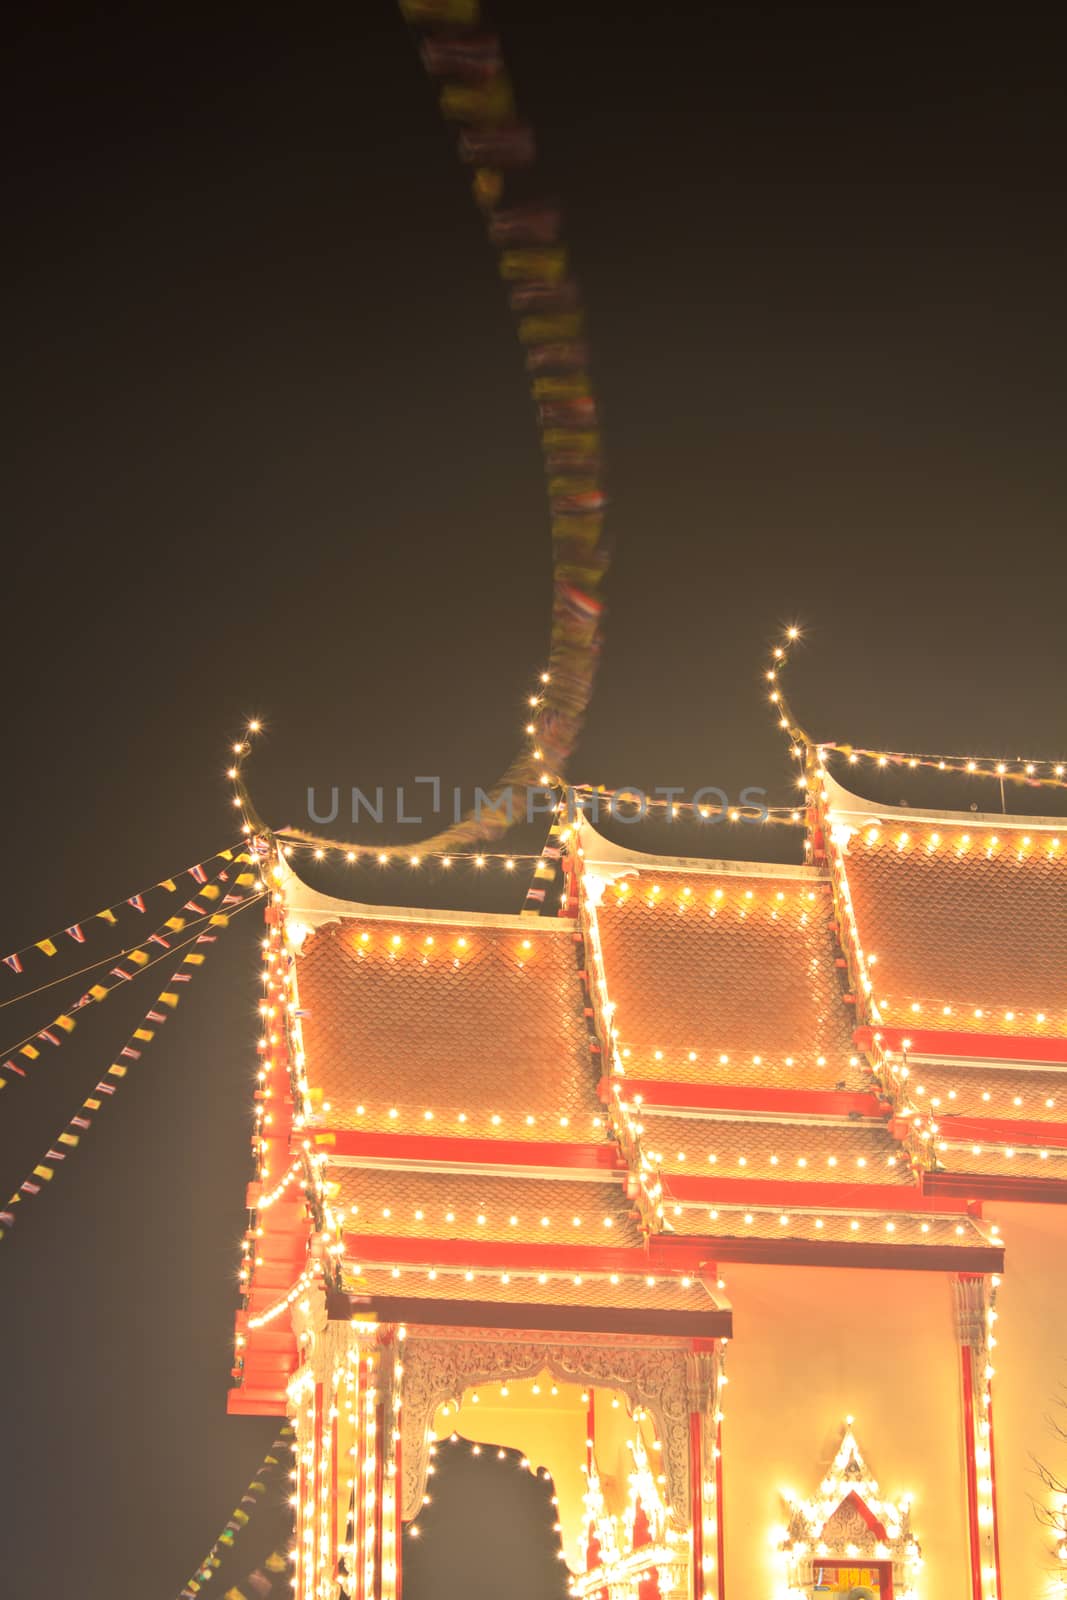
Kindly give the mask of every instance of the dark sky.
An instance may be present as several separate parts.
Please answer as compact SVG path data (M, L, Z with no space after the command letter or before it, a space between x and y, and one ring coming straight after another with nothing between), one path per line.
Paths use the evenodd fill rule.
M273 822L304 821L306 786L394 784L427 773L470 787L493 780L510 755L547 632L549 549L537 436L511 321L480 222L410 41L390 0L351 7L27 7L7 21L5 662L3 807L9 841L0 946L20 946L211 852L233 827L221 774L227 741L250 713L271 728L253 778ZM788 763L758 680L767 643L788 620L810 630L792 678L796 706L817 736L902 748L1063 756L1066 327L1060 57L1042 11L984 17L951 8L679 5L498 4L495 12L522 104L540 132L546 182L560 196L586 302L605 429L615 554L604 664L573 775L606 783L758 785L787 800ZM229 934L141 1071L0 1249L4 1301L3 1590L30 1599L171 1596L227 1517L272 1436L273 1423L224 1417L237 1241L242 1230L256 971L252 919ZM118 1001L28 1082L4 1090L0 1177L13 1188L98 1077L123 1031ZM744 856L790 846L749 828L671 846ZM348 892L387 902L437 891L361 872ZM480 902L516 906L522 887L497 879ZM942 805L996 802L965 786L939 793Z

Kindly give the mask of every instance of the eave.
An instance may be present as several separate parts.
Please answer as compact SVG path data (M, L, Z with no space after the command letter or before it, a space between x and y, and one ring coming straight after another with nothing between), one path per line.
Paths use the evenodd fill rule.
M355 1165L453 1171L523 1171L527 1177L540 1172L557 1177L573 1174L586 1174L600 1178L625 1175L627 1168L614 1143L606 1140L596 1143L584 1143L398 1134L327 1128L313 1130L310 1135L315 1150L327 1153L331 1162L339 1166ZM302 1136L296 1135L293 1142L299 1145Z
M347 1321L365 1319L385 1322L463 1328L500 1328L558 1333L578 1332L617 1335L636 1334L699 1338L732 1337L733 1328L732 1312L710 1305L706 1312L659 1309L523 1303L514 1304L490 1300L464 1300L368 1295L339 1292L328 1297L327 1308L329 1319Z
M924 1193L931 1196L967 1198L979 1201L1009 1201L1045 1204L1067 1204L1067 1180L1035 1178L985 1174L969 1174L965 1171L938 1171L925 1173L922 1180Z
M877 1041L884 1051L906 1056L909 1062L917 1064L975 1065L1024 1067L1039 1071L1061 1069L1067 1065L1067 1039L1060 1037L1038 1038L1031 1035L1021 1036L881 1026L877 1028L866 1026L856 1029L853 1036L858 1046L869 1052Z
M1001 1246L973 1246L969 1247L828 1241L776 1240L684 1236L664 1234L657 1237L657 1255L664 1265L675 1262L682 1266L693 1256L714 1258L718 1264L730 1263L794 1266L810 1266L946 1272L1003 1273L1005 1252Z
M713 1085L627 1077L601 1078L598 1093L605 1102L617 1087L628 1102L639 1101L643 1110L670 1110L681 1114L721 1112L755 1116L794 1117L807 1120L856 1118L882 1120L890 1114L890 1104L873 1093L728 1085Z
M671 1200L698 1204L790 1208L913 1214L928 1212L968 1215L980 1214L979 1208L936 1199L915 1185L850 1184L780 1179L726 1178L683 1175L664 1176L665 1203Z

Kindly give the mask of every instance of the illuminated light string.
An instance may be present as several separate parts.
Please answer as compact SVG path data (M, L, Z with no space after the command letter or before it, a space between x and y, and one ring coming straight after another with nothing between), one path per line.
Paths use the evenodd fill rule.
M548 203L501 206L511 169L531 166L535 153L532 129L515 119L514 92L494 36L439 33L437 23L468 25L478 18L478 5L423 5L417 0L402 0L401 11L417 32L427 73L440 83L440 103L446 119L459 124L459 155L474 167L474 198L486 217L502 276L508 284L541 426L553 542L553 599L548 666L528 700L529 715L523 745L492 792L488 812L470 815L421 844L425 855L503 835L515 819L499 798L513 788L524 791L562 771L582 726L600 650L603 605L598 593L609 561L602 535L606 500L600 480L600 444L597 409L589 377L578 294L559 240L559 213Z
M793 714L782 687L781 676L788 664L791 651L803 636L799 625L791 625L783 630L779 643L773 646L763 675L767 686L767 698L773 709L778 725L789 739L791 754L799 760L813 747L813 741ZM807 788L806 778L798 778L797 787Z
M959 1089L949 1086L941 1093L928 1093L924 1084L912 1084L908 1055L912 1041L905 1039L899 1056L885 1049L881 1035L876 1033L872 1041L873 1072L882 1090L889 1095L895 1112L909 1127L909 1147L919 1150L924 1166L934 1164L935 1152L967 1148L975 1157L1000 1150L1005 1159L1012 1160L1019 1151L1046 1160L1051 1159L1049 1150L1026 1140L976 1140L971 1136L954 1138L950 1119L945 1131L950 1137L944 1138L937 1116L960 1114L954 1104L959 1098ZM1043 1095L1041 1107L1030 1106L1031 1110L1050 1111L1056 1108L1056 1096ZM976 1091L971 1084L970 1091L979 1093L982 1104L989 1104L993 1098L991 1089ZM1013 1109L1020 1109L1025 1104L1021 1095L1012 1096ZM930 1102L928 1110L916 1103L924 1098Z
M181 916L173 916L145 938L143 944L126 949L117 958L118 964L110 970L115 983L92 985L65 1011L58 1014L42 1028L34 1030L2 1052L5 1058L0 1065L0 1089L13 1076L23 1078L28 1072L13 1059L18 1055L31 1065L41 1058L43 1045L58 1048L76 1029L75 1015L88 1006L101 1003L111 995L170 957L174 951L194 941L187 937L178 942L177 935L199 927L226 927L228 911L201 906L195 896L180 909L196 913L191 921ZM262 894L257 873L238 873L234 886L249 891L242 894L222 890L229 881L229 872L224 868L214 878L202 883L198 891L199 898L218 903L219 907L239 908ZM152 956L144 946L154 944L161 948L162 954Z
M306 1129L312 1117L312 1103L299 1022L292 951L285 946L282 897L276 890L270 894L267 917L267 936L263 943L263 969L264 997L260 1005L262 1028L257 1048L259 1055L253 1145L259 1182L269 1182L271 1175L264 1159L269 1133L273 1125L274 1075L283 1057L294 1108L291 1124L296 1132ZM326 1200L322 1172L327 1156L312 1150L311 1138L304 1138L298 1163L303 1172L304 1195L314 1226L323 1243L327 1281L338 1283L338 1259L344 1247L335 1239L335 1224ZM257 1258L253 1245L259 1233L258 1217L244 1238L238 1277L246 1303L254 1285ZM269 882L280 872L274 842L255 834L252 845L263 862L263 870ZM234 1355L240 1360L243 1340L238 1336ZM291 1180L288 1173L281 1180L282 1187ZM262 1325L249 1319L249 1327Z
M831 1233L846 1230L852 1234L878 1226L891 1242L909 1242L894 1239L898 1233L918 1231L921 1236L932 1235L931 1243L946 1242L945 1236L951 1234L953 1238L971 1238L976 1244L985 1242L984 1236L966 1219L961 1221L957 1212L929 1220L920 1213L900 1212L887 1219L882 1211L824 1208L818 1211L814 1208L794 1205L787 1213L774 1208L745 1207L735 1202L708 1207L702 1202L688 1201L667 1206L668 1213L679 1218L688 1213L706 1212L709 1222L731 1225L740 1220L745 1231L767 1227L779 1235L797 1226L804 1233L810 1226L820 1233L829 1226ZM722 1228L705 1230L714 1237L743 1237L743 1233L730 1232L728 1225ZM1004 1243L999 1225L990 1224L987 1232L998 1245Z
M781 889L763 891L732 885L729 892L721 887L694 889L692 884L673 885L666 893L660 881L645 884L640 876L621 879L613 885L617 909L641 900L648 909L670 906L676 911L705 910L713 919L723 911L736 911L743 920L753 912L769 911L771 921L777 921L784 915L795 913L799 927L807 928L829 889L829 884L820 883L819 889L800 889L789 895Z
M1017 862L1067 859L1063 850L1064 838L1044 824L1031 823L1032 833L1023 833L1014 825L1005 836L974 829L890 828L880 821L854 826L839 820L836 824L843 844L849 847L853 839L858 837L868 850L917 853L941 862L951 853L960 860L973 850L989 860L1006 858L1010 853Z
M597 1034L609 1056L611 1075L621 1077L624 1073L620 1052L615 1002L610 997L599 924L599 909L608 880L586 869L579 875L579 918L588 955L589 976L586 981ZM644 1226L652 1233L662 1227L662 1180L642 1147L635 1120L631 1116L616 1081L608 1098L613 1127L621 1149L637 1181Z
M105 1075L81 1104L78 1111L67 1123L57 1139L10 1198L7 1209L0 1211L0 1237L14 1224L16 1217L13 1207L40 1194L44 1185L51 1182L55 1174L55 1164L62 1162L77 1147L108 1099L113 1096L128 1073L127 1063L139 1061L145 1047L154 1039L158 1027L167 1020L179 1002L179 995L169 987L158 996L138 1027L133 1030ZM174 967L169 983L190 982L206 958L200 951L191 951ZM192 943L215 943L218 935L200 933ZM245 901L245 907L261 897L254 895ZM182 968L191 966L193 971L183 972Z
M713 1049L702 1051L680 1047L668 1052L660 1048L643 1047L636 1068L639 1075L643 1066L670 1070L673 1063L682 1066L682 1057L687 1067L701 1061L723 1067L747 1064L773 1072L780 1066L791 1070L802 1064L797 1057L809 1056L818 1046L812 1046L810 1052L795 1046L796 1054L788 1054L776 1061L774 1052L758 1052L747 1058L741 1053ZM821 1068L834 1065L821 1049L815 1057L815 1065ZM632 1063L635 1047L626 1045L620 1051L622 1061ZM861 1057L851 1054L847 1059L848 1068L855 1069L861 1065ZM643 1096L635 1093L634 1104L643 1103ZM622 1075L626 1076L627 1068L623 1068ZM839 1067L844 1064L839 1061L835 1064Z
M808 789L815 770L824 770L824 758L828 753L842 755L850 766L868 760L879 768L927 768L959 775L1013 782L1036 787L1067 788L1067 761L1057 758L979 757L921 752L886 751L833 741L813 740L795 716L784 693L781 676L789 662L791 650L803 636L800 627L789 626L773 650L763 677L768 685L768 699L774 710L779 726L789 738L792 757L805 760L806 776L797 778L797 787Z
M118 915L131 909L141 915L146 913L146 897L158 890L173 894L178 892L178 880L188 875L198 886L219 875L208 873L208 865L213 861L234 862L238 844L216 852L205 860L186 867L144 889L43 938L35 941L1 958L4 965L17 975L24 973L24 959L32 957L35 950L47 958L54 958L65 941L79 947L84 944L95 922L100 921L111 927L118 924ZM104 956L79 972L90 971L124 951ZM24 991L0 1003L6 1006L29 996ZM63 982L78 974L68 974L52 982Z
M845 862L845 854L852 830L836 823L825 832L827 861L829 865L831 887L840 944L843 950L851 983L859 992L857 1021L870 1021L878 1026L884 1021L874 994L874 984L869 963L861 939Z
M457 125L459 158L473 169L474 200L485 218L501 276L507 284L540 425L552 535L553 603L548 666L529 701L528 742L498 786L535 783L542 773L561 774L578 738L588 704L601 646L603 604L599 595L610 557L602 532L606 502L602 478L598 408L591 379L580 298L561 239L561 218L554 203L529 199L530 180L525 175L512 195L513 175L536 165L533 129L520 118L497 36L478 28L481 7L473 0L400 0L400 11L412 26L446 121ZM485 820L468 819L445 835L449 845L485 830ZM505 814L493 819L493 832L503 833L512 819Z
M269 1209L280 1200L289 1188L304 1171L304 1159L298 1159L289 1168L275 1187L269 1192L258 1199L253 1209L257 1212Z
M235 1539L251 1520L251 1514L266 1493L269 1484L283 1464L280 1458L295 1451L293 1428L287 1423L280 1430L238 1504L201 1562L179 1592L178 1600L195 1600L219 1569L226 1553L233 1548ZM266 1570L283 1572L288 1565L287 1558L282 1554L281 1563Z
M302 1271L299 1277L286 1293L262 1312L248 1317L248 1326L251 1331L268 1325L299 1301L311 1288L321 1281L321 1270L318 1263L314 1263ZM243 1343L239 1335L238 1342Z
M471 1133L487 1124L500 1137L517 1130L541 1128L558 1137L559 1131L581 1128L582 1118L572 1113L501 1112L495 1109L483 1110L476 1113L446 1105L429 1108L417 1102L394 1101L380 1103L376 1110L368 1101L345 1109L346 1122L353 1114L357 1119L377 1122L382 1121L407 1128L417 1125L423 1133L434 1131L441 1123L453 1123ZM313 1111L307 1123L314 1145L328 1151L334 1143L334 1131L327 1121L334 1109L333 1102L323 1102L317 1111ZM608 1122L604 1116L590 1115L589 1126L594 1131L602 1131Z
M282 853L287 859L300 850L311 860L332 862L339 857L346 866L371 865L379 868L402 867L413 869L432 864L446 870L456 866L469 866L477 869L498 868L509 872L516 870L520 863L534 863L541 859L542 852L455 851L451 852L428 851L420 847L408 852L397 847L379 848L364 843L350 844L314 834L304 838L288 830L277 836L281 843Z
M405 924L405 932L390 931L389 918L383 918L381 922L352 936L350 943L351 952L360 958L383 950L390 960L394 960L403 953L417 955L425 966L432 957L443 956L458 966L475 954L479 947L476 936L471 931L450 935L439 929L431 934L418 927L413 933L410 924ZM530 937L516 937L511 949L517 968L522 969L534 956L537 946ZM290 945L298 951L311 931L293 918L287 921L287 935ZM495 947L499 949L499 941L493 941Z
M452 1264L421 1266L410 1263L360 1262L345 1260L344 1273L355 1282L365 1281L369 1273L379 1274L398 1281L405 1277L435 1282L440 1278L450 1279L461 1278L467 1284L480 1280L491 1280L502 1285L536 1283L540 1287L551 1285L577 1287L603 1285L618 1287L625 1284L631 1293L635 1290L676 1287L688 1290L703 1281L700 1274L680 1274L667 1270L641 1274L602 1271L562 1272L557 1268L539 1270L528 1267L502 1270ZM284 1304L297 1300L302 1289L295 1284ZM281 1301L273 1314L279 1314L284 1305Z
M441 1445L446 1444L452 1448L452 1452L476 1458L484 1457L487 1462L509 1463L552 1487L554 1481L547 1467L534 1467L530 1459L514 1447L495 1446L486 1442L467 1439L453 1430L446 1441L437 1441L431 1430L435 1442L429 1445L428 1452L430 1463L427 1469L428 1478L436 1475ZM417 1516L403 1528L406 1537L418 1539L423 1532ZM433 1495L428 1491L422 1495L422 1505L424 1509L433 1503ZM506 1400L511 1392L507 1383L499 1388L499 1398ZM550 1498L550 1506L554 1509L558 1507L558 1497L554 1492ZM553 1522L551 1531L561 1534L561 1525L558 1519ZM480 1397L476 1389L469 1397L470 1403L477 1404ZM561 1542L556 1553L559 1560L566 1559ZM441 1409L442 1417L446 1417L451 1409L446 1403ZM552 1395L558 1394L558 1387L553 1384L551 1390ZM539 1386L535 1384L532 1393L539 1394Z
M894 1568L893 1593L903 1600L916 1600L924 1560L911 1528L912 1495L906 1494L896 1501L882 1497L880 1488L864 1461L853 1431L853 1417L846 1418L841 1446L815 1497L806 1500L787 1489L782 1494L790 1513L789 1526L777 1530L777 1544L789 1596L809 1594L819 1559L842 1559L858 1563L888 1561ZM869 1550L854 1543L828 1538L836 1514L847 1505L852 1494L858 1497L879 1526L873 1530Z
M887 1022L889 1011L904 1010L908 1017L929 1016L933 1026L942 1026L947 1019L982 1021L999 1025L1003 1023L1016 1024L1018 1031L1027 1032L1033 1027L1043 1028L1050 1027L1054 1033L1058 1025L1057 1013L1046 1010L1031 1011L1020 1006L976 1005L969 1001L946 1002L939 999L909 1000L892 998L880 994L878 1004ZM873 964L876 958L870 956L869 963Z
M803 810L790 805L763 806L747 803L739 805L709 803L693 800L674 800L668 797L649 794L636 788L611 789L600 785L572 785L567 792L577 800L576 811L580 809L583 815L593 812L589 820L596 822L602 805L606 802L613 816L617 808L629 823L661 815L703 822L720 819L736 822L756 821L798 826L803 826L805 821ZM636 806L639 814L633 815L623 807ZM561 802L560 812L567 810L565 803ZM682 786L673 786L680 794Z
M432 1228L440 1219L452 1227L460 1214L454 1207L443 1209L435 1206L428 1209L425 1204L403 1209L389 1205L376 1208L355 1204L335 1211L335 1219L340 1225L345 1218L368 1217L376 1214L384 1220L408 1218ZM539 1210L534 1218L527 1216L524 1221L518 1213L511 1211L496 1213L480 1208L470 1214L475 1229L501 1227L505 1221L509 1228L538 1227L547 1231L553 1227L553 1218ZM588 1225L589 1215L576 1212L567 1216L566 1224L576 1230ZM620 1223L619 1216L609 1213L600 1218L601 1225L609 1230ZM555 1221L557 1226L562 1225L563 1219L557 1214Z
M1029 786L1067 788L1067 761L1046 758L993 758L877 750L843 743L819 742L820 753L830 752L844 756L851 766L867 760L878 768L930 768L943 772L1017 783Z

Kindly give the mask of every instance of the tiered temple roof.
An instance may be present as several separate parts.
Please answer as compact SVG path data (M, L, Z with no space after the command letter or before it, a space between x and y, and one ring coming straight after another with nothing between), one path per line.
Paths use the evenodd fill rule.
M342 1261L343 1304L397 1320L604 1329L729 1332L722 1266L732 1260L997 1272L1005 1259L999 1230L981 1216L986 1198L1067 1199L1067 826L1053 819L913 812L858 800L827 776L818 812L826 853L805 867L656 857L613 844L582 821L568 843L569 894L561 916L533 918L368 907L322 895L281 866L280 901L308 1099L289 1136L289 1153L316 1157ZM294 1264L287 1200L264 1215L254 1309L275 1300Z
M926 1141L930 1158L922 1179L926 1193L1045 1200L1067 1199L1067 825L1062 818L915 811L861 800L827 777L824 797L837 895L851 905L853 968L865 968L868 1010L857 1036L878 1065L879 1082L895 1105L895 1129L908 1126Z

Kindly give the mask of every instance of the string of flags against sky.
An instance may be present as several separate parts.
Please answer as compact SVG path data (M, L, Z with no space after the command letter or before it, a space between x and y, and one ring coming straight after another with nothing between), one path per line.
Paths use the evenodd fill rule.
M193 1600L212 1579L243 1529L247 1527L252 1514L272 1486L283 1491L289 1487L289 1468L295 1434L289 1423L282 1427L240 1500L194 1573L182 1587L178 1600ZM258 1597L268 1594L276 1576L287 1571L288 1559L284 1551L276 1551L257 1569L244 1580L245 1590L235 1587L227 1592L226 1600L243 1600L245 1592Z

